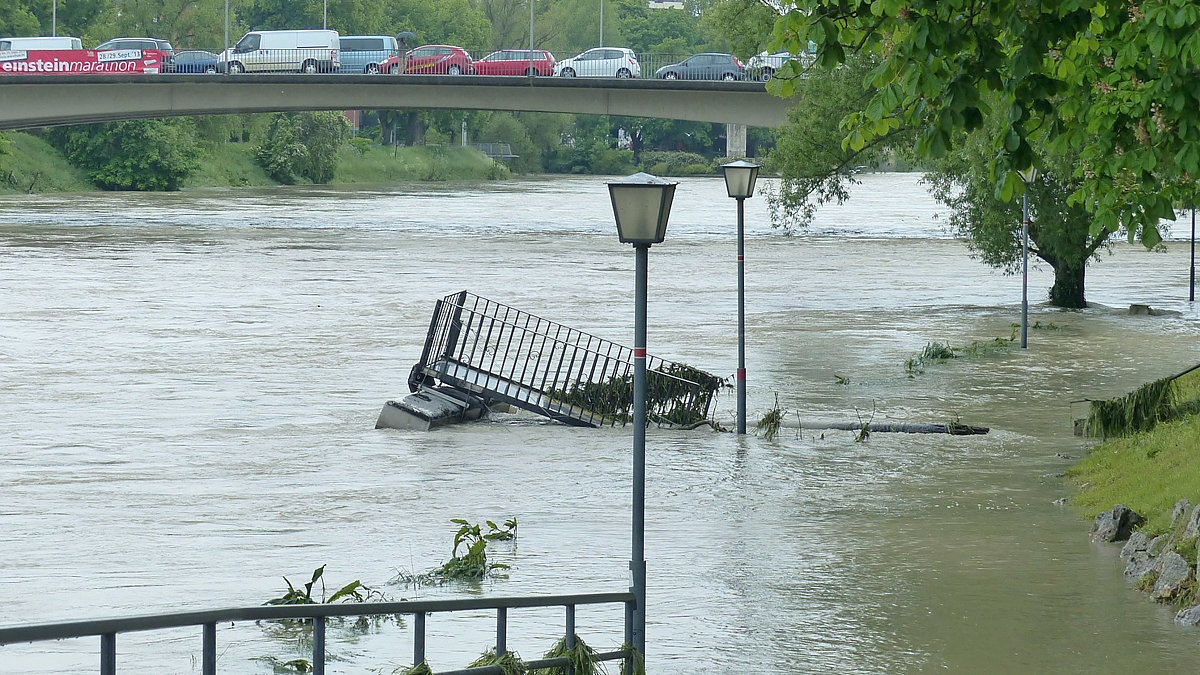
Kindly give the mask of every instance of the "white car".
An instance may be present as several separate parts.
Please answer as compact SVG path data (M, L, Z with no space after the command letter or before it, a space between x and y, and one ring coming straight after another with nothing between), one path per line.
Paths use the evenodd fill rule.
M769 81L774 75L792 56L789 52L783 52L769 53L765 51L751 58L747 63L747 71L750 78L763 81Z
M625 48L598 47L586 51L574 57L558 62L554 68L554 75L565 77L598 77L639 78L641 74L641 67L632 50Z

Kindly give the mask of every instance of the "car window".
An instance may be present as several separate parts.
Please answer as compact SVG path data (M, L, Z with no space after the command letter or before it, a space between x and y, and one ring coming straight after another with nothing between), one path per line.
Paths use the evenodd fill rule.
M582 54L577 58L582 61L598 60L603 58L603 50L595 50L593 51L589 51Z
M446 47L441 47L436 52L437 55L450 55L454 53L453 49Z
M413 50L410 54L410 56L415 57L426 57L434 55L435 51L431 48L418 48L420 49Z
M244 52L258 50L261 43L261 36L257 34L248 34L239 41L234 50Z
M340 49L343 51L377 51L385 49L382 38L341 38L340 43Z
M618 59L624 57L624 53L620 50L611 49L609 50L605 50L605 56L602 58L609 59Z

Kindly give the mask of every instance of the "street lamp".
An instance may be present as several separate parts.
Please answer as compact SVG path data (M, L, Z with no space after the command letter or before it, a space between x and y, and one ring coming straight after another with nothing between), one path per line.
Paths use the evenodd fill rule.
M327 16L328 0L324 0L323 5L323 29L327 29Z
M746 394L744 273L744 200L753 196L755 184L760 166L744 160L723 164L725 181L729 197L737 199L738 230L737 243L738 283L738 367L736 376L737 382L737 411L736 434L746 434Z
M1036 182L1040 171L1032 164L1027 169L1017 171L1025 186L1023 198L1022 243L1023 269L1022 306L1021 325L1021 349L1027 348L1028 317L1028 298L1027 294L1028 280L1028 239L1029 217L1028 194L1032 184Z
M646 173L638 173L608 184L620 242L633 244L636 255L634 369L632 552L630 564L631 590L635 597L636 607L626 623L626 641L645 655L646 564L644 550L646 391L646 325L648 248L663 241L677 183L664 180Z

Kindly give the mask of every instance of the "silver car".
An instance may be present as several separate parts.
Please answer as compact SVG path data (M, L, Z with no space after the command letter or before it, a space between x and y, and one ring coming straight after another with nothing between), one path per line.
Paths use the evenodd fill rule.
M565 77L598 77L639 78L641 74L641 67L632 50L625 48L598 47L586 51L574 57L558 62L554 69L554 75Z

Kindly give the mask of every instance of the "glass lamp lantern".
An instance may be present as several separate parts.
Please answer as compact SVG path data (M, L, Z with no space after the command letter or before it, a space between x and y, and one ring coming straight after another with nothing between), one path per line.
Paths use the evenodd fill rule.
M621 243L643 244L648 245L664 242L669 215L675 191L678 184L646 173L638 173L609 183L608 185L619 237Z
M753 196L757 176L761 167L744 159L722 165L729 198L748 198Z

